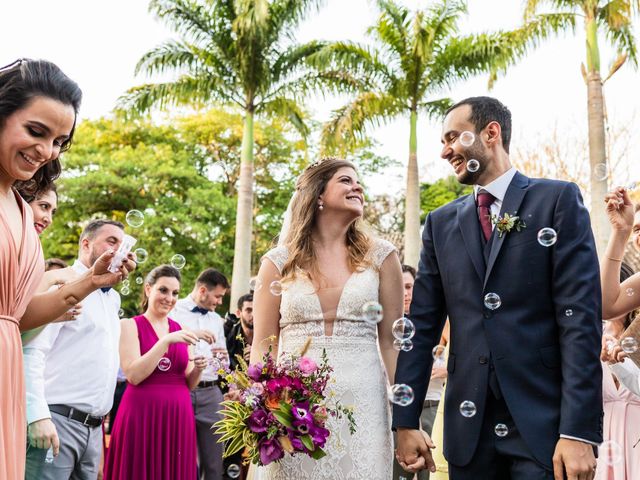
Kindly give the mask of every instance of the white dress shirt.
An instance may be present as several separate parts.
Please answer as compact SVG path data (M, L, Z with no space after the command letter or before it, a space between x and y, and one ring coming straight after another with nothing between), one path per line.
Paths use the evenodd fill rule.
M48 324L39 335L23 347L26 384L27 420L29 424L42 419L51 418L48 404L63 404L97 416L105 416L112 407L119 361L120 320L118 313L121 301L120 296L114 289L104 292L98 289L82 300L82 310L76 320ZM81 275L89 269L77 259L72 268Z
M494 215L499 216L506 192L513 178L518 171L512 166L510 169L494 180L485 186L474 185L474 197L477 202L478 190L482 189L493 195L495 199L493 203L490 207L490 212L492 216ZM492 231L495 226L492 221Z
M224 331L224 319L214 311L210 311L205 314L192 311L197 305L190 295L182 299L178 300L173 310L168 317L179 323L182 327L192 331L199 330L208 330L214 334L216 341L211 345L201 339L194 349L196 354L202 355L209 359L213 357L212 349L217 349L226 350L226 341ZM218 377L215 369L210 361L208 365L202 373L201 381L215 381Z

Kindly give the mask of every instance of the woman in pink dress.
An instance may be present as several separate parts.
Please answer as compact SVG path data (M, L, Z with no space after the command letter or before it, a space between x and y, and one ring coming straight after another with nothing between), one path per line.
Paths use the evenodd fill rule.
M71 80L52 63L43 61L20 60L0 69L0 414L0 480L22 480L24 476L26 438L24 376L23 370L20 331L35 328L56 319L98 287L116 284L133 266L133 262L126 260L117 275L106 270L114 254L105 254L85 276L54 291L35 295L44 271L44 261L31 210L13 187L16 181L32 181L37 188L44 188L58 176L61 170L58 156L70 146L82 94L76 83Z
M630 359L619 363L620 357L616 352L620 350L617 346L621 339L623 333L628 327L635 316L635 311L605 322L601 358L603 362L603 404L604 410L603 433L604 443L600 446L595 480L628 480L640 478L640 452L638 451L640 438L640 390L638 383L639 372L637 367ZM620 283L624 282L634 274L631 268L623 262L620 268Z
M178 298L180 283L180 272L172 266L162 265L152 270L146 277L141 315L122 321L120 348L121 366L128 383L118 411L105 461L104 480L134 479L139 480L195 480L197 473L197 449L194 414L189 391L198 384L201 373L207 363L204 357L189 358L189 345L197 344L198 338L193 332L181 329L180 325L168 317Z

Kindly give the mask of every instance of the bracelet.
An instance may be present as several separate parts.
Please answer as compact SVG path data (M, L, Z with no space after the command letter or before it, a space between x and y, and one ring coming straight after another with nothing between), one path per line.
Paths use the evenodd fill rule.
M613 258L608 256L607 258L612 261L618 262L622 262L623 260L624 259L619 259Z

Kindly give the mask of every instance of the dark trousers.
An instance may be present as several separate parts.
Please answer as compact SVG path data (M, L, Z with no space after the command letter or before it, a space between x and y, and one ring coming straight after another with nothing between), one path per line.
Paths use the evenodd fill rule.
M449 463L449 480L476 480L480 479L493 480L553 480L553 471L535 460L523 440L513 420L502 395L496 395L491 387L488 391L487 404L485 410L480 438L476 451L470 463L464 466L456 466ZM497 423L507 425L508 433L502 438L495 433Z
M113 405L109 415L109 422L108 427L106 430L106 434L111 434L113 427L115 423L116 416L123 396L127 385L127 381L118 381L115 388Z

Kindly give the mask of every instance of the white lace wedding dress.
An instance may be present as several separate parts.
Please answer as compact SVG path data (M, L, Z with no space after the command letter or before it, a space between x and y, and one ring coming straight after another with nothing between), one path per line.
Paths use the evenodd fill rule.
M395 249L391 243L376 239L369 254L372 266L363 271L353 273L345 285L337 306L332 335L326 336L323 314L319 299L310 281L301 275L286 284L282 294L280 312L280 352L298 351L308 337L313 337L307 355L319 361L324 348L327 352L329 363L334 369L332 376L335 381L327 387L344 406L353 405L357 431L354 435L349 434L347 419L328 418L328 427L331 433L325 447L326 457L316 461L301 453L293 457L288 454L280 461L257 469L255 478L262 480L346 480L350 479L389 480L392 476L392 441L390 427L390 412L387 399L387 378L378 349L376 325L365 321L362 314L362 306L368 301L378 301L379 283L379 268L386 257ZM287 258L286 247L279 246L265 254L281 272Z

